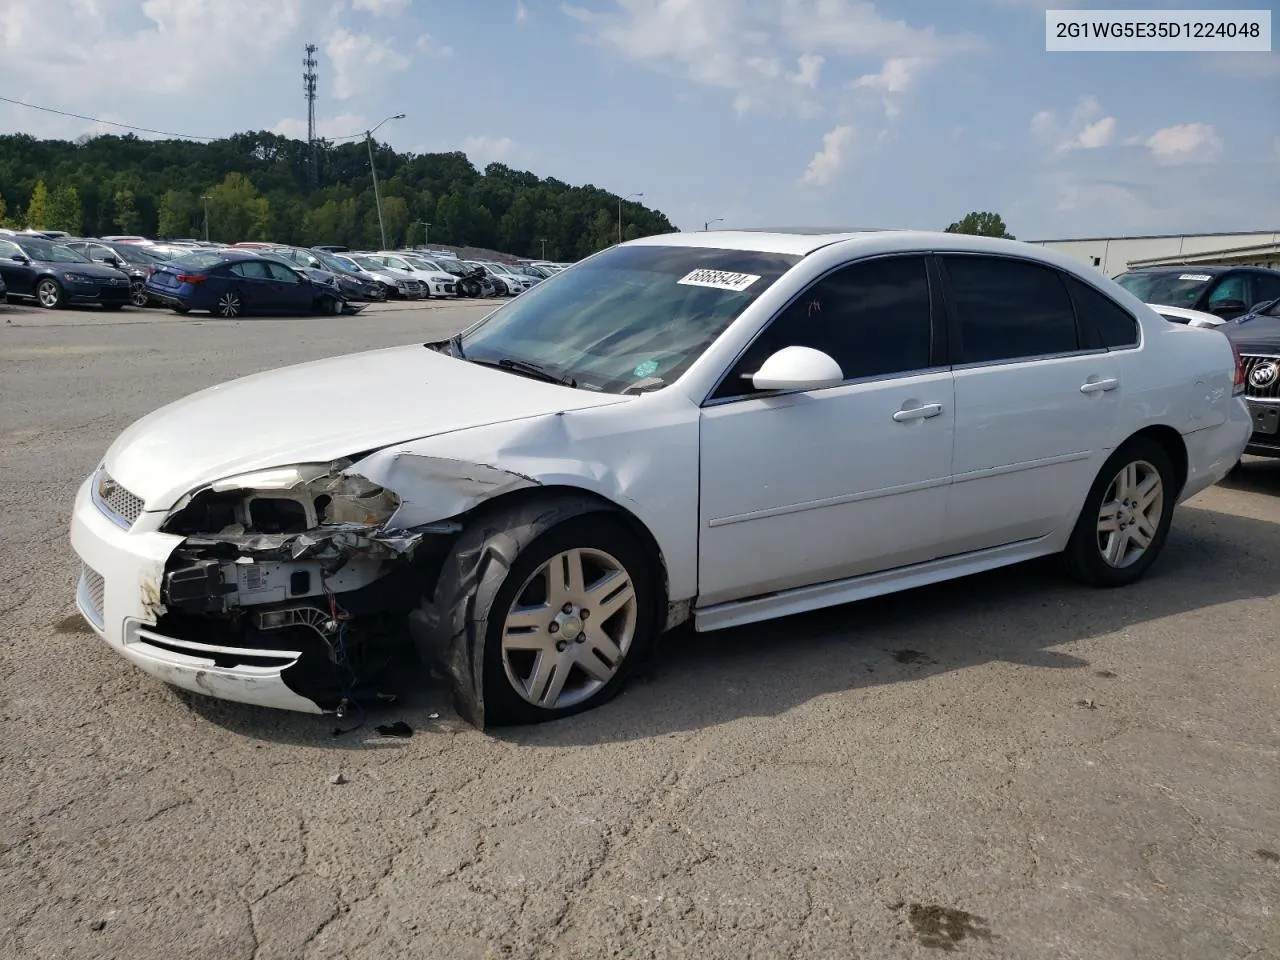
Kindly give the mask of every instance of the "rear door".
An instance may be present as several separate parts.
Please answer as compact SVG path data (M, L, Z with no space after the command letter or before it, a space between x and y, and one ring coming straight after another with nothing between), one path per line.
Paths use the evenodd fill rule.
M264 265L269 272L276 301L276 308L293 312L309 312L312 307L314 292L311 284L295 271L278 262L266 261Z
M1055 531L1076 512L1109 449L1124 387L1119 364L1092 329L1081 325L1064 275L1047 266L1014 258L946 252L938 257L947 295L955 393L955 448L945 530L945 554L957 554L1039 538Z
M234 284L248 308L253 310L269 312L281 309L282 298L279 289L279 285L271 274L269 262L255 260L235 263L230 268L230 272L234 279Z
M25 254L16 244L0 238L0 274L4 279L8 294L31 296L34 292L34 279L36 271L27 263L12 258L17 257L26 258Z

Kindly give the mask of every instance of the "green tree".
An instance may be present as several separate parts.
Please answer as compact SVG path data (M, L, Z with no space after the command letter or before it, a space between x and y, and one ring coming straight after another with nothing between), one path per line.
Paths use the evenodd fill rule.
M270 208L266 198L259 196L255 187L248 177L240 173L228 173L222 182L209 191L211 235L220 240L235 242L266 239L266 230Z
M1010 239L1016 239L1012 234L1008 233L1006 225L998 213L973 211L967 214L960 220L951 224L946 228L946 232L982 236Z
M0 194L0 226L6 226L8 222L6 217L7 207L3 194Z
M48 229L49 204L48 191L42 178L35 183L28 205L25 218L27 227L34 229Z
M404 198L397 196L383 196L382 201L382 214L388 243L394 248L401 246L404 242L410 218L409 206ZM374 225L376 225L377 214L374 210Z
M200 215L199 202L193 193L185 190L169 189L163 194L159 201L157 232L159 236L168 238L185 237L193 233L195 224L203 225Z
M130 189L125 188L115 191L112 200L112 221L122 234L131 235L138 228L139 217L135 201L135 193Z
M83 212L79 193L74 186L64 184L57 187L52 191L48 204L48 229L60 230L79 235L82 231Z

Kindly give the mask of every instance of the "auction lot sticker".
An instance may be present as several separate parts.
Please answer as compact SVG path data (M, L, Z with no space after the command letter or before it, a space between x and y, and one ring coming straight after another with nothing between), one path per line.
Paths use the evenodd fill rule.
M1268 9L1156 10L1050 10L1046 11L1046 50L1052 52L1265 52L1271 51L1271 31L1272 11Z
M744 291L761 278L756 275L708 269L699 269L691 272L677 282L679 284L700 286L737 292Z

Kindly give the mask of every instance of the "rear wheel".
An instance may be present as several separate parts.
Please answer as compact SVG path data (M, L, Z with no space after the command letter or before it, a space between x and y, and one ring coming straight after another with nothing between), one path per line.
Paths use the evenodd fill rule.
M1167 538L1176 497L1176 474L1171 460L1161 445L1146 437L1137 437L1127 442L1107 460L1091 488L1064 556L1070 573L1084 582L1105 587L1123 586L1137 581L1156 560Z
M35 291L38 304L45 309L54 309L62 307L65 301L63 289L57 281L47 277L42 279L37 283Z
M227 319L239 317L243 311L243 301L238 292L231 290L218 296L213 313Z

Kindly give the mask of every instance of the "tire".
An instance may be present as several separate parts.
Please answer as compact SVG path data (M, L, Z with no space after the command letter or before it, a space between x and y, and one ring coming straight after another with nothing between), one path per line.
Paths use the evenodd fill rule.
M1165 543L1171 523L1177 494L1175 468L1164 448L1149 437L1134 437L1117 449L1102 467L1087 496L1064 556L1068 573L1082 582L1108 588L1128 585L1140 579L1157 558ZM1108 506L1104 517L1104 505L1116 504L1118 495L1125 497L1124 506ZM1121 528L1103 532L1102 523L1120 524ZM1149 490L1142 490L1156 477L1159 482Z
M234 319L242 315L244 311L243 300L238 292L231 290L218 296L215 306L211 311L214 315L227 319Z
M601 705L615 696L656 635L664 602L653 559L617 515L589 499L573 495L531 500L479 516L458 538L443 565L433 592L410 618L410 628L423 660L444 662L458 713L480 729L555 720ZM575 602L558 607L544 571L567 556L578 556L585 589L576 591ZM615 609L602 620L591 621L589 603L607 601ZM629 580L630 596L615 592ZM611 568L611 580L599 576Z
M62 287L57 281L51 278L46 277L37 282L35 289L36 304L46 309L59 309L65 305L65 295Z
M150 298L146 292L144 282L140 281L136 281L131 284L130 291L130 300L133 305L137 307L147 307Z

